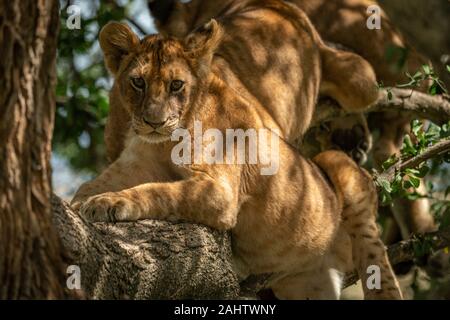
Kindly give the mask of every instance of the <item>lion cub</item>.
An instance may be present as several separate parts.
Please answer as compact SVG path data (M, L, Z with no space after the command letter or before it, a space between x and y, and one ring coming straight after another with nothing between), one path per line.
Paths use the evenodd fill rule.
M368 277L367 268L373 264L379 267L382 287L364 291L366 298L401 299L401 294L376 228L375 217L377 198L371 178L343 153L336 151L325 152L314 159L317 164L304 158L274 132L281 130L268 112L255 101L250 102L222 80L224 69L210 67L213 55L221 39L222 28L213 20L202 29L182 41L155 35L140 40L125 24L109 23L101 30L100 39L107 66L114 75L120 94L120 100L132 120L127 136L125 150L118 159L97 178L81 186L71 205L90 221L132 221L140 219L165 219L173 221L183 220L206 225L219 230L232 230L233 254L237 271L242 278L250 274L272 273L270 286L278 298L338 298L340 289L328 276L307 278L313 289L304 291L306 273L322 269L329 264L328 253L337 236L350 243L353 254L352 261L364 282ZM203 152L213 144L215 152L223 153L231 161L214 163L199 159L193 162L174 161L174 154L179 156L179 141L173 137L195 136L196 122L201 123L206 137L206 131L225 136L230 129L246 131L252 129L263 133L258 141L259 156L276 153L277 170L271 174L261 175L264 166L261 161L251 162L251 156L244 155L245 162L238 162L239 154L251 143L218 145L216 139L203 139L200 143ZM182 152L198 154L198 141L186 142ZM327 172L330 182L321 169Z
M310 126L319 92L333 98L346 110L353 113L360 113L378 97L375 74L369 63L356 54L331 48L324 43L304 12L294 5L280 0L194 0L187 2L171 0L156 0L148 2L159 31L166 35L183 37L214 17L220 22L224 34L221 42L215 53L212 63L214 68L224 67L223 80L244 95L248 93L246 100L256 99L281 127L280 135L290 143L301 140ZM111 93L110 111L105 129L105 142L108 158L112 161L117 159L124 147L124 133L129 126L130 119L118 100L113 86ZM366 143L362 149L368 150L370 144Z

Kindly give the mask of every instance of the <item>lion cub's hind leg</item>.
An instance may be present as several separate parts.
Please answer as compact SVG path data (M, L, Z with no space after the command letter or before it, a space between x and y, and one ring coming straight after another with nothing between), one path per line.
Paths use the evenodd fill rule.
M368 106L376 101L378 97L378 93L376 76L372 67L365 59L358 55L350 52L339 50L324 45L320 46L322 62L322 81L320 90L321 94L328 96L336 100L343 109L350 112L363 112Z
M311 270L288 275L278 280L271 285L271 288L278 299L301 300L338 300L340 297L343 274L332 267L328 260L328 257L324 257L321 264L315 268Z
M313 161L326 172L334 185L339 196L343 202L342 222L344 228L350 236L352 245L352 255L353 263L362 281L365 299L402 299L402 295L396 278L388 259L386 249L380 238L376 222L376 218L378 206L376 189L369 174L359 167L347 156L343 153L338 151L326 151L315 157ZM374 286L368 286L367 279L373 274L373 270L380 272L380 286L374 281Z

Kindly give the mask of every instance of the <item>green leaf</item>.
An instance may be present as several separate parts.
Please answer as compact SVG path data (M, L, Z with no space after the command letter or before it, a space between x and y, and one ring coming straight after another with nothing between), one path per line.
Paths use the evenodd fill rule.
M382 205L387 205L391 203L392 202L392 198L390 194L384 191L382 191L380 195L380 198Z
M396 163L397 163L399 159L395 154L391 156L387 159L387 160L383 162L382 166L383 170L386 170L391 167Z
M404 180L403 187L404 189L408 189L413 188L413 185L410 180L406 180L405 182Z
M428 88L428 92L431 96L432 94L433 96L437 94L438 88L438 86L436 82L433 82L429 89Z
M442 124L440 136L442 138L448 137L450 134L450 124L444 124L443 126Z
M408 180L405 180L403 185L405 189L416 188L418 188L420 185L420 178L413 176L408 176Z
M418 188L420 185L420 178L419 178L415 176L409 176L409 182L410 180L414 188Z
M378 177L376 181L377 185L380 186L381 189L388 193L390 193L392 190L391 185L389 181L383 178Z
M399 84L395 86L398 88L405 88L413 86L417 84L418 82L416 80L411 80L410 82L403 84Z
M416 119L415 118L412 122L412 131L416 137L417 136L418 136L420 131L421 131L423 126L422 122Z
M398 172L395 176L393 181L390 186L391 186L391 194L397 194L400 190L401 192L402 186L403 178L401 174L399 173Z
M441 132L442 131L441 128L433 123L431 123L426 133L425 134L425 138L428 139L433 140L437 140L440 138Z
M413 143L412 142L411 138L409 135L405 135L402 148L402 153L409 155L413 155L413 156L417 154L417 151Z
M411 77L414 79L420 79L422 77L422 73L421 71L417 71L414 75L414 76Z
M424 71L425 75L429 75L432 74L432 70L430 66L428 65L423 65L422 67Z
M411 175L415 176L421 173L420 172L420 171L416 169L412 168L407 168L409 169L405 169L405 173L409 174L407 175Z
M423 166L419 168L419 172L416 176L420 178L422 178L426 176L430 170L430 167L426 166L428 165L423 165Z
M422 198L422 197L419 193L415 192L411 193L409 193L404 197L407 197L405 198L411 201L416 200Z
M417 169L405 169L405 173L411 176L422 178L426 176L430 169L427 165L424 165Z

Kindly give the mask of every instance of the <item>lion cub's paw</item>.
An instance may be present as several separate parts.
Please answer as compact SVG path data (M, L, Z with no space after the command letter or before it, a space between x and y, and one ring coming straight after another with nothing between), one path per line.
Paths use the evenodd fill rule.
M79 213L88 220L94 222L105 222L128 221L133 221L138 219L140 208L138 204L125 196L120 194L120 192L109 192L90 197L85 203L80 206Z

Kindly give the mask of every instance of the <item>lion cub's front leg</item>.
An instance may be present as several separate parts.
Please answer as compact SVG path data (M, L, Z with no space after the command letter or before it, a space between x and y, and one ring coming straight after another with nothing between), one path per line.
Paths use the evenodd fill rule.
M87 219L94 222L110 222L132 220L137 220L139 215L141 215L141 207L138 203L133 201L126 195L120 191L118 192L107 192L96 195L89 198L79 206L79 213Z
M186 179L173 182L151 183L145 183L117 191L107 191L107 183L104 179L104 173L94 181L83 186L72 202L75 208L79 208L80 214L89 220L106 222L125 221L132 221L149 218L171 220L175 221L180 220L204 224L219 230L226 230L231 228L235 225L238 211L238 189L233 187L238 185L233 179L234 175L228 175L219 177L199 172ZM103 190L100 193L89 195L89 190Z
M85 183L80 186L71 202L71 206L74 210L78 210L90 199L102 195L107 196L128 188L140 182L132 177L126 175L124 168L120 162L121 161L117 161L112 164L100 175L93 180Z

